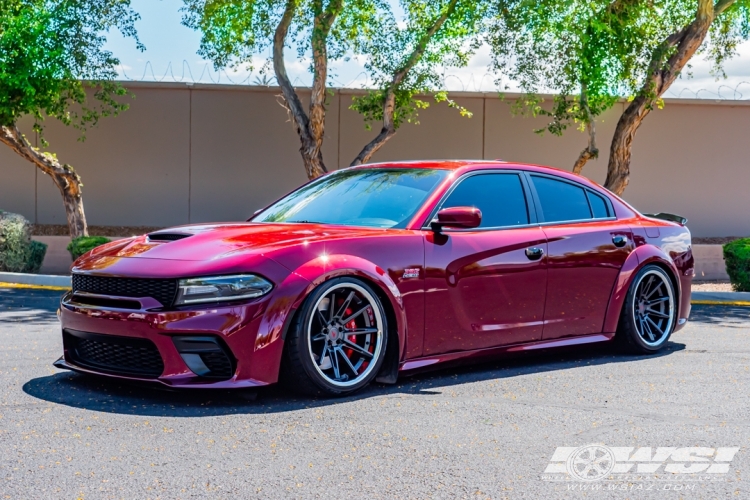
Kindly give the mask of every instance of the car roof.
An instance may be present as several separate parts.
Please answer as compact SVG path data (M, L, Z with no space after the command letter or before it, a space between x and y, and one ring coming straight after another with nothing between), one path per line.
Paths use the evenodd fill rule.
M567 170L546 166L531 164L512 162L497 159L495 160L428 160L384 162L360 165L353 168L404 168L437 169L465 172L473 170L492 169L524 170L544 173L548 173L579 182L601 189L601 187L587 178L573 173Z

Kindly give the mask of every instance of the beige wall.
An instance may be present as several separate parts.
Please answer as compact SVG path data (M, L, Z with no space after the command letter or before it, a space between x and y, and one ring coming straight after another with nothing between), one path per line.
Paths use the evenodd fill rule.
M128 111L116 118L108 118L88 132L86 142L77 141L77 131L48 120L46 136L60 159L73 165L83 178L86 214L91 225L142 225L165 226L194 222L241 220L306 180L298 152L299 144L294 128L278 102L278 89L250 87L145 83L128 83L136 97ZM624 197L642 211L671 211L688 217L694 236L750 235L750 142L746 138L750 125L750 102L668 100L665 109L651 113L640 129L634 143L631 182ZM375 157L374 161L446 158L494 158L569 168L587 141L582 133L571 129L562 137L535 134L531 131L544 125L544 120L512 116L507 102L500 101L495 94L453 93L452 97L475 114L468 120L444 104L434 104L420 113L420 125L405 125ZM39 224L65 224L65 217L60 197L51 181L5 148L0 148L0 208L21 213ZM348 109L355 91L341 91L330 97L323 155L329 168L345 167L377 130L367 131L360 115ZM598 139L603 157L588 164L584 173L599 183L604 180L609 142L623 104L619 104L598 123ZM28 121L22 126L33 139Z

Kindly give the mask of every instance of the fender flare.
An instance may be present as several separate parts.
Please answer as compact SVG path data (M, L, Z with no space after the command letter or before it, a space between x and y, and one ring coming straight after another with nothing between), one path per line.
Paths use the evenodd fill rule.
M612 291L603 326L603 333L615 333L617 328L624 301L635 275L645 266L649 264L658 264L666 270L672 280L676 292L675 307L680 308L682 292L680 278L680 274L671 258L661 249L652 245L642 245L629 254L621 269Z

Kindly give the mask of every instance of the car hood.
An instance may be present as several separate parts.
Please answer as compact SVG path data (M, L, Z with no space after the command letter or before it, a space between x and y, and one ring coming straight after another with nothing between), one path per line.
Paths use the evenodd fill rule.
M297 245L304 245L319 241L354 237L386 231L385 229L358 228L312 224L237 223L182 226L163 230L130 239L117 241L95 249L89 256L98 259L104 257L193 261L203 261L219 259L239 255L264 255L279 249ZM159 238L181 238L172 240Z

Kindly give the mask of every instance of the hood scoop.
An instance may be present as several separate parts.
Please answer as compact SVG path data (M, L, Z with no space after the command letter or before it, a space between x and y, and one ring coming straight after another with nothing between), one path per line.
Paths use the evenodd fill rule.
M175 241L192 236L192 234L188 233L168 233L152 233L147 235L149 241L164 242L168 242Z

